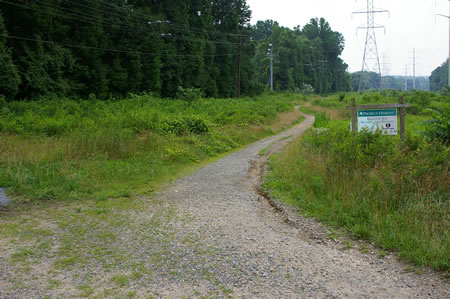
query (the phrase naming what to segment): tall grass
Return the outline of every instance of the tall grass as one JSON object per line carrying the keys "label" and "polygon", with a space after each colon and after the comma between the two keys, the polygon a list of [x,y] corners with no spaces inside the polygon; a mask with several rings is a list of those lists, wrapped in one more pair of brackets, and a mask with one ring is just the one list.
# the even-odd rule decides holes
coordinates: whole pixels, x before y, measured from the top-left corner
{"label": "tall grass", "polygon": [[291,102],[296,98],[292,95],[263,96],[256,99],[202,99],[191,101],[159,99],[145,95],[122,100],[105,102],[94,99],[82,100],[57,99],[32,102],[1,103],[0,112],[0,187],[6,187],[9,194],[17,200],[29,201],[92,198],[102,199],[110,197],[128,196],[133,192],[150,192],[155,185],[189,166],[224,153],[273,133],[271,126],[277,119],[278,113],[293,110]]}
{"label": "tall grass", "polygon": [[315,217],[332,225],[345,227],[357,237],[370,240],[387,249],[397,250],[400,256],[419,265],[428,265],[445,271],[449,268],[450,190],[450,148],[439,142],[427,142],[421,134],[411,132],[420,126],[416,116],[408,116],[407,128],[410,130],[404,143],[392,136],[383,136],[379,131],[375,134],[364,132],[354,135],[349,131],[348,124],[349,119],[339,120],[330,120],[324,112],[320,113],[321,109],[308,108],[320,116],[316,125],[307,135],[290,144],[287,149],[271,161],[271,172],[265,180],[265,189],[274,195],[300,207],[305,214]]}
{"label": "tall grass", "polygon": [[406,113],[411,115],[422,115],[424,109],[431,107],[434,103],[445,103],[450,104],[450,94],[440,94],[435,92],[423,91],[404,92],[395,90],[387,90],[383,91],[374,91],[362,93],[357,93],[353,92],[349,93],[340,93],[326,97],[320,97],[318,96],[312,97],[311,101],[313,105],[327,108],[340,109],[346,106],[349,106],[353,97],[357,105],[364,104],[372,105],[373,104],[391,104],[398,103],[400,97],[404,97],[404,102],[410,104],[410,108],[406,108]]}

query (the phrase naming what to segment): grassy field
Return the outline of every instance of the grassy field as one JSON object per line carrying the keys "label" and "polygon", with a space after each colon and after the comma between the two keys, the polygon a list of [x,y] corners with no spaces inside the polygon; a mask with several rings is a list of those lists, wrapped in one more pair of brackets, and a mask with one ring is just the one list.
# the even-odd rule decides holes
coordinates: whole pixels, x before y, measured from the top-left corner
{"label": "grassy field", "polygon": [[[166,183],[224,155],[266,136],[289,127],[301,120],[301,113],[292,107],[304,98],[299,95],[279,94],[262,96],[257,98],[180,100],[159,99],[149,96],[138,96],[123,100],[103,102],[92,98],[84,101],[62,100],[5,103],[0,101],[0,187],[5,187],[15,203],[5,210],[0,208],[0,267],[5,270],[5,279],[0,281],[0,288],[6,292],[18,290],[36,295],[36,290],[42,290],[51,297],[82,297],[151,298],[159,296],[148,289],[147,282],[162,274],[171,279],[196,276],[206,280],[215,280],[213,270],[193,273],[188,271],[178,272],[178,266],[184,263],[185,257],[180,251],[187,247],[192,254],[188,262],[201,263],[207,256],[216,254],[215,247],[196,234],[181,234],[174,224],[182,225],[193,220],[191,216],[179,213],[169,201],[156,199],[156,192],[164,189]],[[215,290],[201,295],[208,297],[225,297],[230,291],[218,282]]]}
{"label": "grassy field", "polygon": [[212,159],[289,126],[299,115],[293,108],[293,101],[300,100],[300,95],[267,95],[256,98],[230,99],[201,99],[192,101],[160,99],[145,95],[117,101],[100,101],[93,98],[86,100],[77,100],[60,99],[31,102],[0,102],[0,187],[6,188],[9,195],[17,201],[24,202],[31,201],[35,203],[45,200],[103,199],[119,197],[128,197],[132,194],[144,194],[152,191],[159,184],[205,161]]}
{"label": "grassy field", "polygon": [[413,104],[406,118],[407,137],[402,143],[398,136],[385,136],[364,132],[354,135],[349,132],[350,112],[344,109],[352,96],[357,96],[357,103],[393,103],[398,102],[391,96],[382,97],[380,93],[360,95],[335,95],[327,98],[313,97],[301,110],[317,115],[315,126],[307,135],[292,142],[284,152],[273,158],[270,164],[271,172],[265,180],[265,189],[275,197],[297,206],[306,214],[336,227],[344,227],[356,237],[371,240],[384,249],[397,251],[400,256],[418,265],[426,265],[445,271],[449,270],[450,188],[450,148],[441,142],[431,141],[427,138],[424,122],[432,117],[421,112],[425,109],[434,105],[439,101],[447,104],[449,99],[432,93],[424,101],[425,93],[420,92],[406,95],[406,101]]}

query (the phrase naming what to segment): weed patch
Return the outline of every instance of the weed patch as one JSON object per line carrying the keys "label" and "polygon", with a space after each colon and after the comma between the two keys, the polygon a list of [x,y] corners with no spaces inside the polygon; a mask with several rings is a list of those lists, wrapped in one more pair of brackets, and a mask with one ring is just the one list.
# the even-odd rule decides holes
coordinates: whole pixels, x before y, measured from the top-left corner
{"label": "weed patch", "polygon": [[[297,114],[292,112],[292,102],[296,99],[296,95],[265,95],[258,98],[228,99],[202,99],[192,90],[179,90],[184,96],[179,100],[158,99],[147,95],[117,101],[81,100],[77,101],[65,99],[3,103],[0,120],[0,187],[6,188],[8,195],[21,202],[87,199],[105,200],[109,198],[129,197],[140,189],[151,189],[160,182],[172,177],[181,170],[227,152],[271,134],[280,129],[277,124],[281,122],[283,127],[296,119]],[[286,117],[277,120],[277,114],[285,111]],[[96,213],[105,213],[98,209]],[[275,130],[270,129],[273,123]]]}
{"label": "weed patch", "polygon": [[[363,132],[353,135],[346,124],[348,121],[330,120],[327,114],[318,118],[317,128],[313,128],[302,138],[295,140],[281,154],[270,160],[271,172],[265,180],[264,188],[274,195],[300,207],[307,214],[332,225],[344,227],[357,237],[370,240],[384,248],[380,255],[386,255],[388,250],[397,250],[400,256],[418,265],[427,265],[446,271],[449,267],[449,234],[450,224],[448,216],[450,209],[450,180],[448,175],[450,164],[450,148],[444,143],[430,142],[418,133],[409,133],[403,143],[396,137],[384,136],[379,132],[375,133]],[[414,120],[419,117],[412,115],[407,120]],[[415,128],[420,127],[418,122],[411,125]],[[330,238],[336,238],[335,233],[331,233]],[[339,103],[339,99],[331,100]],[[348,243],[346,249],[351,247]]]}

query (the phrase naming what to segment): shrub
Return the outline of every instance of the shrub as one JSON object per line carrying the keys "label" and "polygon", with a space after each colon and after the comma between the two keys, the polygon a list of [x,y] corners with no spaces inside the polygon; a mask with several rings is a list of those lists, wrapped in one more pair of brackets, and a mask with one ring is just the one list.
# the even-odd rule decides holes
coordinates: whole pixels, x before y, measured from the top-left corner
{"label": "shrub", "polygon": [[448,235],[449,225],[448,218],[450,181],[448,175],[450,163],[450,147],[438,142],[430,143],[419,137],[411,136],[403,143],[393,136],[384,136],[378,131],[374,133],[364,131],[354,135],[349,130],[337,127],[314,129],[299,142],[294,142],[282,153],[272,160],[271,167],[272,171],[266,179],[265,188],[276,196],[284,198],[289,202],[299,205],[300,210],[330,224],[343,226],[359,237],[367,238],[386,249],[397,249],[400,255],[419,265],[427,264],[437,269],[448,270]]}
{"label": "shrub", "polygon": [[432,118],[424,123],[426,127],[425,136],[431,141],[437,141],[442,143],[445,145],[450,145],[450,104],[444,103],[438,103],[431,108],[425,109],[425,112],[432,116]]}
{"label": "shrub", "polygon": [[184,88],[180,86],[179,85],[178,90],[177,95],[176,95],[178,99],[181,99],[187,101],[190,105],[195,100],[197,100],[203,97],[203,95],[204,95],[202,90],[198,88]]}
{"label": "shrub", "polygon": [[187,129],[190,133],[197,134],[201,134],[206,133],[209,131],[208,127],[204,121],[202,119],[198,118],[186,118],[183,120]]}
{"label": "shrub", "polygon": [[303,83],[302,86],[301,93],[305,95],[311,94],[314,93],[314,89],[312,85],[310,84]]}

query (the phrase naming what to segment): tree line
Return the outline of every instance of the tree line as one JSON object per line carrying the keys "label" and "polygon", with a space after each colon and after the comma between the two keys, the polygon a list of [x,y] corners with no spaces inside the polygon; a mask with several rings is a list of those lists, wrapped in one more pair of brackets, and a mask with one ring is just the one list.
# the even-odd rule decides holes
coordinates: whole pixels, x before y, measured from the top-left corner
{"label": "tree line", "polygon": [[0,0],[0,94],[9,99],[35,99],[52,96],[63,97],[87,97],[92,94],[99,98],[122,97],[130,93],[150,92],[163,97],[175,97],[181,88],[196,88],[208,97],[233,97],[239,94],[254,95],[262,92],[268,88],[269,72],[268,43],[273,45],[275,91],[300,90],[308,86],[321,93],[350,90],[351,86],[347,66],[340,57],[344,46],[344,40],[341,34],[332,30],[325,19],[314,19],[302,28],[299,26],[293,29],[285,28],[273,21],[260,21],[255,26],[250,26],[251,11],[245,0],[109,0]]}
{"label": "tree line", "polygon": [[449,60],[445,62],[440,66],[435,69],[432,73],[430,77],[430,90],[433,91],[440,91],[444,89],[448,84],[448,78],[449,74],[448,67]]}
{"label": "tree line", "polygon": [[420,76],[414,78],[411,76],[382,76],[375,72],[364,72],[361,83],[361,79],[362,71],[351,73],[351,83],[353,91],[359,91],[360,82],[362,90],[370,90],[379,89],[384,90],[388,89],[401,90],[430,90],[430,80],[428,77]]}

